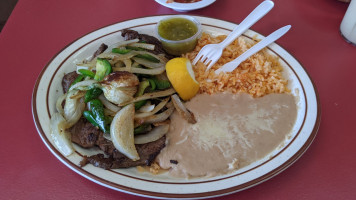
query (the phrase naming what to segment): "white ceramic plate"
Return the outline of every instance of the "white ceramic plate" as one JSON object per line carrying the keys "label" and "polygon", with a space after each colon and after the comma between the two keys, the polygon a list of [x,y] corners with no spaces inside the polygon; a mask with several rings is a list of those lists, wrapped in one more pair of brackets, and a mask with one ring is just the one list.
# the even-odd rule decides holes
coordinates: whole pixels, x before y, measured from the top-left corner
{"label": "white ceramic plate", "polygon": [[[318,130],[320,119],[320,106],[315,87],[307,73],[297,60],[285,50],[277,44],[270,45],[269,49],[270,53],[279,56],[284,69],[284,74],[289,80],[289,86],[298,100],[298,108],[297,120],[290,137],[285,141],[283,146],[264,158],[231,174],[211,178],[183,179],[172,178],[166,174],[156,175],[138,172],[136,168],[112,170],[104,170],[93,166],[89,164],[81,169],[78,165],[83,155],[93,154],[92,150],[86,150],[75,146],[77,152],[68,157],[63,156],[55,147],[50,134],[49,123],[50,117],[55,111],[55,101],[62,94],[61,81],[64,74],[73,71],[76,63],[92,55],[101,43],[112,44],[122,39],[119,31],[126,28],[134,29],[142,33],[154,35],[154,29],[157,22],[165,16],[153,16],[125,21],[102,28],[78,39],[60,52],[45,66],[38,79],[34,88],[32,100],[32,110],[35,123],[40,136],[47,147],[58,159],[72,170],[92,181],[112,189],[142,196],[161,198],[200,198],[224,195],[248,188],[267,180],[281,172],[297,160],[306,150],[312,142]],[[203,31],[216,35],[221,34],[228,34],[237,24],[216,19],[204,17],[196,17],[202,24]],[[259,38],[263,38],[263,36],[249,29],[244,36],[251,39],[255,35]]]}
{"label": "white ceramic plate", "polygon": [[167,3],[167,0],[155,0],[155,1],[163,6],[173,9],[179,12],[185,12],[189,11],[203,8],[210,5],[211,4],[215,2],[215,0],[203,0],[193,3],[179,3],[175,2],[171,3]]}

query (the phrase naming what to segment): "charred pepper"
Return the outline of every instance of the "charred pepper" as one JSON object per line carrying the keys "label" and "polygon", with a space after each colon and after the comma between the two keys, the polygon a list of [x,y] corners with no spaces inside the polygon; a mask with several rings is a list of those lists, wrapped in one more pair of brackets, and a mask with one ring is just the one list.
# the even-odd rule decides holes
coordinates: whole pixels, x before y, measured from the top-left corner
{"label": "charred pepper", "polygon": [[104,77],[112,72],[112,68],[111,65],[108,60],[100,58],[97,58],[96,67],[96,73],[94,79],[98,81],[104,80],[103,79]]}
{"label": "charred pepper", "polygon": [[[94,99],[88,102],[88,104],[89,110],[91,115],[95,121],[95,123],[92,123],[93,125],[98,127],[105,133],[109,133],[109,129],[106,116],[104,114],[104,107],[100,100],[96,99]],[[88,119],[87,117],[88,121],[92,122]]]}

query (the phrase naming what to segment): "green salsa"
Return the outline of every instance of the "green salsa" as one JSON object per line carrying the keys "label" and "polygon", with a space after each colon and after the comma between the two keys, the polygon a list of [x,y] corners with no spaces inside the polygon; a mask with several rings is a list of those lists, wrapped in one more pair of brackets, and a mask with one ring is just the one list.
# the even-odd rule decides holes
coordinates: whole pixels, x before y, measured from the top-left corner
{"label": "green salsa", "polygon": [[161,22],[158,28],[158,32],[160,36],[168,40],[170,40],[177,41],[186,39],[191,37],[197,33],[198,29],[196,25],[191,21],[187,19],[183,18],[172,18]]}
{"label": "green salsa", "polygon": [[175,17],[164,20],[161,20],[157,28],[158,35],[159,35],[163,46],[166,51],[171,54],[179,56],[180,55],[188,52],[193,50],[196,46],[199,36],[192,37],[199,32],[199,28],[197,24],[200,24],[185,18],[179,17]]}

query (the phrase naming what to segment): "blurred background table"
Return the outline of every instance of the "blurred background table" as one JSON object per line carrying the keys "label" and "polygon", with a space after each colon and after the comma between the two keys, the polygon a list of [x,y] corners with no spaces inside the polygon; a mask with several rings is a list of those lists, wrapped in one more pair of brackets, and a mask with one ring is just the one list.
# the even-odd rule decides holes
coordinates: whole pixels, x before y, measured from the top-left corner
{"label": "blurred background table", "polygon": [[[105,26],[125,20],[152,15],[181,14],[162,6],[151,0],[120,1],[116,0],[82,0],[19,0],[16,6],[0,34],[0,53],[2,74],[1,111],[1,122],[0,157],[0,190],[2,199],[143,199],[139,197],[115,191],[96,184],[82,177],[69,169],[53,156],[40,139],[33,122],[31,110],[31,97],[34,84],[43,67],[62,49],[81,36]],[[312,78],[318,90],[321,103],[322,119],[318,135],[306,153],[294,164],[276,177],[250,189],[219,198],[227,199],[354,199],[356,195],[356,161],[355,157],[356,147],[355,143],[356,139],[355,122],[356,104],[356,48],[345,42],[339,32],[339,27],[348,4],[333,0],[293,0],[287,1],[276,0],[274,9],[251,28],[265,36],[283,25],[292,24],[292,30],[277,42],[300,61]],[[211,6],[183,14],[201,15],[239,23],[262,0],[218,0]]]}

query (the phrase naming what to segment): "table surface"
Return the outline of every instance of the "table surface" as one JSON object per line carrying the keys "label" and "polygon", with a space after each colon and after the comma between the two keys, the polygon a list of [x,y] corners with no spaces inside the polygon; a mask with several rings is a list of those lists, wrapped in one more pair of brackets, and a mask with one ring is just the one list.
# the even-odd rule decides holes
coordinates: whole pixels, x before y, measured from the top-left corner
{"label": "table surface", "polygon": [[[143,198],[108,189],[88,180],[69,169],[53,156],[39,137],[32,118],[31,105],[32,91],[37,78],[44,66],[63,48],[81,36],[105,26],[125,20],[152,15],[179,14],[178,12],[162,6],[153,1],[141,0],[130,1],[108,0],[101,1],[93,0],[80,1],[66,0],[20,0],[14,10],[0,35],[0,55],[4,86],[1,93],[1,125],[4,129],[1,133],[0,191],[3,199],[141,199]],[[293,29],[277,42],[300,61],[316,85],[320,98],[322,114],[320,127],[316,138],[308,150],[297,162],[277,176],[252,188],[219,198],[227,199],[354,199],[356,195],[356,161],[355,157],[356,147],[356,134],[354,129],[356,108],[356,83],[354,75],[356,74],[356,47],[345,42],[339,32],[339,26],[348,5],[334,0],[293,0],[287,1],[275,0],[275,8],[251,29],[266,35],[284,25],[291,24]],[[238,23],[262,0],[239,1],[235,0],[218,0],[212,5],[202,9],[185,13],[195,15],[206,16]]]}

